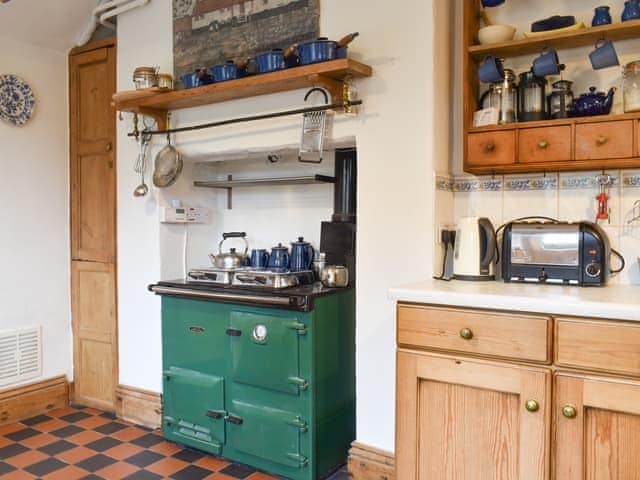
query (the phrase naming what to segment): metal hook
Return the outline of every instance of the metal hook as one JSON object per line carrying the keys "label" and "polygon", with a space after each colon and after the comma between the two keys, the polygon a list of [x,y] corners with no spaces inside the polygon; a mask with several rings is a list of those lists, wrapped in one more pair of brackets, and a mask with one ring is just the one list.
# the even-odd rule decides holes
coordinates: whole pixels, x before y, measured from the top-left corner
{"label": "metal hook", "polygon": [[325,89],[318,87],[314,87],[307,92],[304,98],[304,101],[307,102],[311,94],[315,92],[319,92],[323,94],[325,102],[325,104],[329,104],[329,97],[327,92]]}

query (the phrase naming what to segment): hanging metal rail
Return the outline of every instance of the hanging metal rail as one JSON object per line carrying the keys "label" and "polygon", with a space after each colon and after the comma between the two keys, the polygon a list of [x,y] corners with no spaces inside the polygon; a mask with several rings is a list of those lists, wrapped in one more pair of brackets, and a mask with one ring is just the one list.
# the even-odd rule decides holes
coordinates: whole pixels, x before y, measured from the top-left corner
{"label": "hanging metal rail", "polygon": [[[212,128],[227,125],[281,117],[323,111],[341,109],[347,109],[353,106],[362,105],[363,100],[348,100],[342,103],[330,104],[312,107],[308,107],[284,111],[231,119],[191,126],[160,130],[145,130],[145,135],[166,135],[170,134]],[[134,131],[129,133],[128,136],[138,137],[140,133],[135,126]],[[134,125],[138,124],[134,120]]]}

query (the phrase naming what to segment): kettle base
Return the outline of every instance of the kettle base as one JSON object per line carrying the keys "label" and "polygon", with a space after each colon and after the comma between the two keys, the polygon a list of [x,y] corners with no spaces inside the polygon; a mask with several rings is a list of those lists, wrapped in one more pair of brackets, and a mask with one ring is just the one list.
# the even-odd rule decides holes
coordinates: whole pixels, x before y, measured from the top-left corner
{"label": "kettle base", "polygon": [[467,281],[494,281],[495,279],[495,275],[462,275],[454,274],[452,279]]}

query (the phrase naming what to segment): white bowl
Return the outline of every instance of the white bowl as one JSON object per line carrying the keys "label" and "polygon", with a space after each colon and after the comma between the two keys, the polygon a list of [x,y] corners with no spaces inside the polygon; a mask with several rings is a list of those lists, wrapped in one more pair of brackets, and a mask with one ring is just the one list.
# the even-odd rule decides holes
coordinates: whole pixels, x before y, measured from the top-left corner
{"label": "white bowl", "polygon": [[479,29],[478,34],[479,42],[484,45],[505,42],[513,39],[516,31],[516,28],[510,25],[490,25]]}

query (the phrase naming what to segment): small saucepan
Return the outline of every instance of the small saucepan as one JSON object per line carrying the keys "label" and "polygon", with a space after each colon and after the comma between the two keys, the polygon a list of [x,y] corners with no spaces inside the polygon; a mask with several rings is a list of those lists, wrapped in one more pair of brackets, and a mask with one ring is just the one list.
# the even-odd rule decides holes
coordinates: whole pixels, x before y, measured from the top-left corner
{"label": "small saucepan", "polygon": [[180,78],[185,88],[192,88],[213,83],[214,83],[214,77],[209,73],[208,69],[205,68],[195,69],[195,72],[183,75]]}
{"label": "small saucepan", "polygon": [[347,45],[353,41],[359,34],[357,31],[344,37],[338,41],[333,41],[323,37],[319,38],[314,41],[304,43],[297,46],[297,51],[300,65],[304,65],[333,60],[339,58],[346,58],[347,54]]}
{"label": "small saucepan", "polygon": [[284,51],[279,48],[273,49],[269,52],[258,55],[255,58],[258,73],[268,73],[297,65],[297,59],[295,56],[295,47],[291,47]]}

